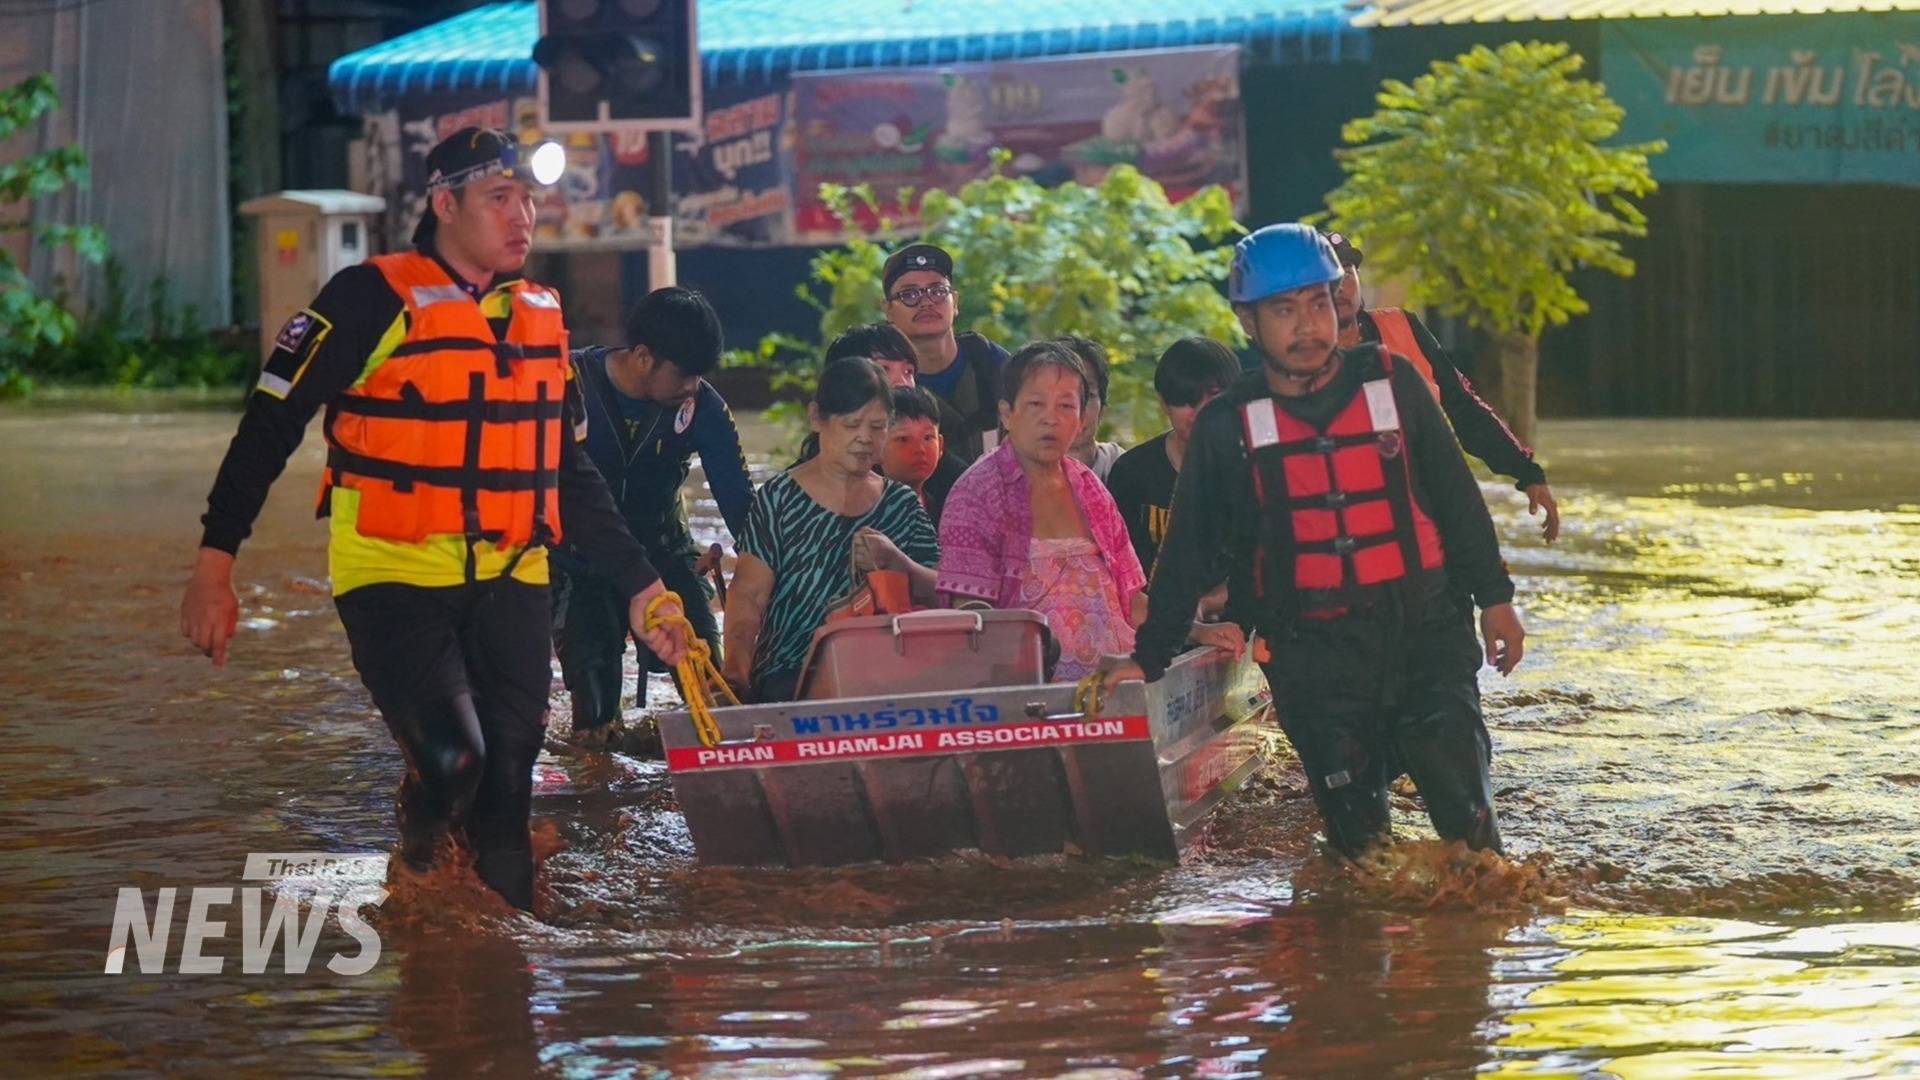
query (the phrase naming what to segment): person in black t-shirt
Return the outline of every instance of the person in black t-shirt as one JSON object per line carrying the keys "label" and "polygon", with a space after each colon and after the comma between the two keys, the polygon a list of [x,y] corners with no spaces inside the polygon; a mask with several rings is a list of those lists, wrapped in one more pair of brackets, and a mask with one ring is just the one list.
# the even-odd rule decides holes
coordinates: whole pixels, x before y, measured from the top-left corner
{"label": "person in black t-shirt", "polygon": [[1106,483],[1125,521],[1136,553],[1150,580],[1167,527],[1175,483],[1199,409],[1234,383],[1241,373],[1235,356],[1225,345],[1202,336],[1179,339],[1162,354],[1155,371],[1154,386],[1171,429],[1122,454],[1110,470]]}

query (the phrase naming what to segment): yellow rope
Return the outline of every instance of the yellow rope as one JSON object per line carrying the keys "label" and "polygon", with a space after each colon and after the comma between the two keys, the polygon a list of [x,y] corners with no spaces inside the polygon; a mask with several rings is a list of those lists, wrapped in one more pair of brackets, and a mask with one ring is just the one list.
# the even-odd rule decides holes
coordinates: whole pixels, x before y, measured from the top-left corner
{"label": "yellow rope", "polygon": [[1073,695],[1073,707],[1088,720],[1097,718],[1100,711],[1105,672],[1097,669],[1077,681]]}
{"label": "yellow rope", "polygon": [[666,590],[649,601],[643,615],[644,628],[648,630],[675,625],[684,629],[688,646],[687,654],[674,668],[698,738],[703,746],[712,747],[723,739],[713,713],[712,691],[717,690],[729,706],[741,703],[712,661],[711,651],[706,641],[699,636],[683,613],[664,616],[657,614],[661,605],[669,602],[682,607],[679,595]]}

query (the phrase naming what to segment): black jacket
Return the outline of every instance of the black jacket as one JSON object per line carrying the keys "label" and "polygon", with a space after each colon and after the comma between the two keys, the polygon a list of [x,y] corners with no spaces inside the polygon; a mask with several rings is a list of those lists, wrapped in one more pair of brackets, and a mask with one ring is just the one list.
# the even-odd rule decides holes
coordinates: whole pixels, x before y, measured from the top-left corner
{"label": "black jacket", "polygon": [[[1411,312],[1403,313],[1440,389],[1441,405],[1464,450],[1497,473],[1514,479],[1519,490],[1547,481],[1544,469],[1534,461],[1532,450],[1522,445],[1489,403],[1479,396],[1469,379],[1457,369],[1427,327]],[[1379,330],[1371,312],[1363,310],[1358,319],[1361,341],[1371,343],[1380,342]]]}
{"label": "black jacket", "polygon": [[1010,356],[1007,350],[976,333],[968,332],[955,335],[958,351],[956,362],[965,365],[948,396],[922,384],[934,397],[940,409],[939,427],[949,452],[969,465],[985,453],[984,434],[999,430],[1000,373]]}
{"label": "black jacket", "polygon": [[[1198,599],[1219,582],[1219,566],[1226,565],[1233,618],[1271,636],[1292,618],[1278,589],[1263,602],[1257,601],[1252,575],[1264,514],[1255,494],[1241,427],[1241,406],[1271,394],[1264,373],[1255,370],[1210,403],[1200,412],[1176,483],[1169,525],[1153,580],[1149,618],[1139,630],[1133,655],[1151,680],[1157,680],[1187,638]],[[1510,601],[1515,590],[1503,562],[1489,512],[1451,430],[1426,385],[1410,364],[1396,363],[1392,373],[1409,459],[1413,466],[1413,496],[1439,530],[1445,550],[1449,588],[1473,598],[1482,608]],[[1358,391],[1359,383],[1379,373],[1371,348],[1347,361],[1327,386],[1299,398],[1277,398],[1283,408],[1316,425],[1324,424]]]}

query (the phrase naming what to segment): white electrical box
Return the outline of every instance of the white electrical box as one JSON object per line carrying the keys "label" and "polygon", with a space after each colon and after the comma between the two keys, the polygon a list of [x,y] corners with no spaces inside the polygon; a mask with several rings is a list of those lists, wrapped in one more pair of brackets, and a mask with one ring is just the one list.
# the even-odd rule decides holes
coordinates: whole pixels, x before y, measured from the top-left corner
{"label": "white electrical box", "polygon": [[334,274],[373,255],[370,231],[374,219],[385,211],[385,198],[343,190],[292,190],[258,197],[241,204],[241,213],[258,219],[258,294],[262,363],[270,353],[278,331],[297,311],[306,306]]}

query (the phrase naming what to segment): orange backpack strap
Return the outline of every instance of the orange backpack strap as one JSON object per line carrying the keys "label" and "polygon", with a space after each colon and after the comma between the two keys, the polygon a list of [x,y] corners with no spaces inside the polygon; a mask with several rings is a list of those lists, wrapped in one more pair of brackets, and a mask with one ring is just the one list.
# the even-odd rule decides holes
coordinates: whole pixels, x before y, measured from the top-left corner
{"label": "orange backpack strap", "polygon": [[1437,402],[1440,398],[1440,391],[1429,360],[1425,355],[1412,328],[1411,320],[1401,308],[1369,309],[1382,344],[1390,353],[1404,357],[1420,375]]}

